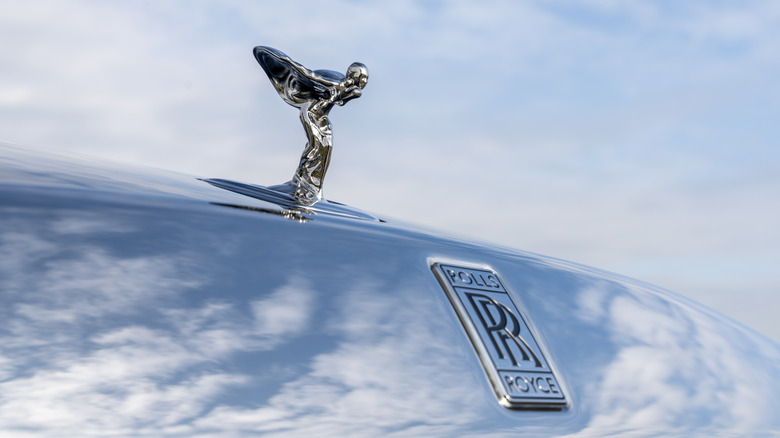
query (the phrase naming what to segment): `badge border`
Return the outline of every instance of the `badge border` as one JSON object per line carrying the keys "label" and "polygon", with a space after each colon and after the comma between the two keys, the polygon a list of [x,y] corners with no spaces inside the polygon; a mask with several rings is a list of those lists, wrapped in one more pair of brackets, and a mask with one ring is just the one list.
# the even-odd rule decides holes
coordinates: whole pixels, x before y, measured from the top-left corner
{"label": "badge border", "polygon": [[[566,408],[569,404],[564,385],[559,378],[556,368],[550,360],[545,348],[533,324],[526,315],[524,307],[519,305],[513,297],[511,290],[495,269],[488,265],[434,258],[429,260],[429,266],[435,277],[445,293],[449,302],[456,314],[491,384],[500,404],[507,408],[515,410],[561,410]],[[498,368],[494,362],[477,328],[458,297],[456,292],[443,273],[442,265],[489,272],[495,275],[504,289],[510,302],[514,305],[543,357],[561,392],[562,397],[558,399],[540,398],[513,396],[508,393],[500,377]]]}

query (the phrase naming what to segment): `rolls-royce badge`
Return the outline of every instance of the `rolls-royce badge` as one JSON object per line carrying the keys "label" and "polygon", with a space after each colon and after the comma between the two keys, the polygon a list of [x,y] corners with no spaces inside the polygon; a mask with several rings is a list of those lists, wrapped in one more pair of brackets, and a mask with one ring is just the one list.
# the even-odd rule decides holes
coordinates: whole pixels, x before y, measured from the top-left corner
{"label": "rolls-royce badge", "polygon": [[562,409],[566,404],[565,395],[549,363],[523,315],[513,301],[498,274],[490,269],[459,266],[441,263],[432,263],[432,269],[445,291],[472,343],[502,405],[515,409]]}
{"label": "rolls-royce badge", "polygon": [[280,51],[269,47],[258,46],[254,48],[254,56],[267,74],[277,92],[285,102],[299,109],[301,120],[308,140],[297,170],[291,180],[286,183],[270,187],[270,189],[290,195],[301,205],[310,206],[323,198],[321,193],[325,174],[329,165],[332,147],[332,127],[327,115],[335,105],[341,106],[350,100],[360,97],[368,79],[368,71],[365,65],[355,62],[348,67],[346,75],[330,70],[309,70]]}

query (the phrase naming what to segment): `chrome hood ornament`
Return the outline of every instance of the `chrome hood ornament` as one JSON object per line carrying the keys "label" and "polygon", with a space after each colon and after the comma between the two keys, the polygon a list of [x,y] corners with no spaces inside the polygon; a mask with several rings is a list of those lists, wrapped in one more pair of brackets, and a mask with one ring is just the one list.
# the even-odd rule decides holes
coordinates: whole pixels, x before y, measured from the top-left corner
{"label": "chrome hood ornament", "polygon": [[361,96],[368,79],[368,70],[364,64],[356,62],[350,65],[345,75],[334,71],[326,70],[310,70],[298,63],[282,52],[269,47],[259,46],[254,48],[254,56],[262,67],[280,96],[284,101],[300,110],[300,117],[308,140],[297,170],[291,180],[282,184],[268,188],[291,196],[301,205],[310,206],[322,199],[322,191],[323,181],[329,164],[332,147],[332,127],[327,115],[335,105],[343,106],[346,102]]}

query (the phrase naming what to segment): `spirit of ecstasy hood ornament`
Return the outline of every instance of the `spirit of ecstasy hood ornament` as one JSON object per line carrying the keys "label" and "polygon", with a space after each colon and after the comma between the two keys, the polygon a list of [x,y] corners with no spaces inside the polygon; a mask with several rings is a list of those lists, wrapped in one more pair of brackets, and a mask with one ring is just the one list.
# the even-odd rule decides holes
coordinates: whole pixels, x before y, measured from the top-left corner
{"label": "spirit of ecstasy hood ornament", "polygon": [[321,193],[325,174],[329,165],[332,146],[332,127],[328,117],[330,110],[336,105],[342,106],[348,101],[361,96],[368,79],[368,71],[365,65],[356,62],[350,65],[345,75],[334,71],[326,70],[310,70],[293,60],[284,53],[269,47],[258,46],[254,48],[254,56],[267,74],[277,92],[284,101],[300,110],[300,118],[306,133],[308,142],[300,160],[298,168],[292,179],[286,183],[268,188],[292,196],[300,205],[311,206],[323,198]]}

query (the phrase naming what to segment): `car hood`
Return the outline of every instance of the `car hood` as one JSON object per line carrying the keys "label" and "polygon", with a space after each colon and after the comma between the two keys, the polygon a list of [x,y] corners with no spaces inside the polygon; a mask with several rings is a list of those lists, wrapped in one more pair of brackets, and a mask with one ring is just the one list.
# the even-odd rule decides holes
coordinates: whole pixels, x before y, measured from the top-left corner
{"label": "car hood", "polygon": [[[147,436],[352,435],[503,436],[684,435],[760,435],[780,431],[780,347],[760,334],[675,294],[625,277],[535,254],[446,237],[366,214],[322,209],[297,210],[224,189],[194,177],[31,152],[7,145],[0,147],[0,337],[0,431],[28,436],[98,435]],[[436,263],[487,268],[498,275],[531,328],[567,398],[562,409],[509,410],[500,404],[475,343],[431,267]]]}

